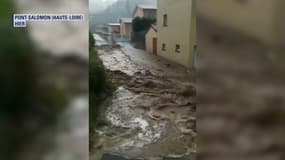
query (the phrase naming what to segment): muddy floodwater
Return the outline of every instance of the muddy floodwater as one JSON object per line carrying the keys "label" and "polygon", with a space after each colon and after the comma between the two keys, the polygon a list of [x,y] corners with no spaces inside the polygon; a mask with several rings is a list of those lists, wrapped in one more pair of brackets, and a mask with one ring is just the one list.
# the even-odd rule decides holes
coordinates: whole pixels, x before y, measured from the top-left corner
{"label": "muddy floodwater", "polygon": [[155,159],[159,160],[167,157],[171,157],[177,159],[193,159],[196,151],[195,139],[196,135],[196,116],[195,87],[193,82],[194,73],[182,67],[164,60],[156,56],[134,48],[130,45],[126,43],[121,43],[122,49],[117,49],[99,50],[99,55],[103,62],[111,79],[119,85],[114,94],[101,105],[104,110],[101,116],[107,123],[99,127],[93,132],[97,132],[95,148],[95,152],[91,156],[93,160],[97,160],[101,159],[102,155],[110,154],[132,159]]}

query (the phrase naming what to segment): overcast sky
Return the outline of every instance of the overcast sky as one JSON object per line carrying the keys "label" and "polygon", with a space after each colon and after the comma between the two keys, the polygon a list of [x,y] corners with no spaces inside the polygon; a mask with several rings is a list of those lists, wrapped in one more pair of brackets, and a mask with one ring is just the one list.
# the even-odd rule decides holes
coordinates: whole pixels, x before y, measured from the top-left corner
{"label": "overcast sky", "polygon": [[95,13],[103,10],[109,5],[115,2],[116,1],[118,0],[89,0],[89,7],[90,13]]}

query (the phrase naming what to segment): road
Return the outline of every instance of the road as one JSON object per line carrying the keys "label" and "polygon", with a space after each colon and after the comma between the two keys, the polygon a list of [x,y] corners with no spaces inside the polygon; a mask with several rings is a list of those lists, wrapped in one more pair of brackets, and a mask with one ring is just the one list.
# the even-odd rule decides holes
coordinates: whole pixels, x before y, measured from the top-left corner
{"label": "road", "polygon": [[93,154],[92,160],[100,159],[103,153],[107,153],[133,159],[149,159],[162,160],[167,158],[186,160],[193,159],[196,151],[195,138],[196,140],[196,105],[195,98],[196,96],[194,84],[194,74],[183,67],[165,60],[159,57],[134,48],[129,43],[121,43],[121,49],[107,49],[98,51],[99,55],[108,71],[111,79],[120,85],[112,97],[102,104],[106,110],[103,117],[108,123],[102,126],[96,130],[99,137],[95,146],[97,152]]}

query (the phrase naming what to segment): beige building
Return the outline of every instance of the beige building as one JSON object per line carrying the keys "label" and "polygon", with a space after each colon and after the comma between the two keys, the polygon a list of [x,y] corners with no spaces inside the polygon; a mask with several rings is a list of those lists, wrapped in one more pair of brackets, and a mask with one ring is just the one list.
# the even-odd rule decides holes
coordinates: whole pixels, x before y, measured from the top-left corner
{"label": "beige building", "polygon": [[109,23],[108,26],[108,32],[109,34],[114,33],[120,33],[120,23]]}
{"label": "beige building", "polygon": [[221,0],[217,3],[216,1],[212,0],[199,0],[197,6],[198,14],[209,20],[218,24],[221,24],[229,28],[232,28],[240,32],[250,36],[260,41],[269,46],[278,47],[285,46],[285,19],[284,21],[285,13],[285,0]]}
{"label": "beige building", "polygon": [[158,0],[157,25],[158,51],[158,55],[175,62],[190,68],[194,67],[195,60],[196,32],[196,15],[195,0]]}
{"label": "beige building", "polygon": [[141,17],[152,18],[156,18],[157,10],[157,6],[143,5],[137,5],[134,11],[133,15],[134,19],[135,17],[139,17],[143,18]]}
{"label": "beige building", "polygon": [[132,20],[134,19],[130,18],[121,18],[120,21],[120,33],[122,37],[131,37],[132,27]]}
{"label": "beige building", "polygon": [[157,29],[155,25],[152,25],[147,33],[145,37],[146,37],[145,40],[146,47],[145,47],[147,52],[150,53],[157,54]]}

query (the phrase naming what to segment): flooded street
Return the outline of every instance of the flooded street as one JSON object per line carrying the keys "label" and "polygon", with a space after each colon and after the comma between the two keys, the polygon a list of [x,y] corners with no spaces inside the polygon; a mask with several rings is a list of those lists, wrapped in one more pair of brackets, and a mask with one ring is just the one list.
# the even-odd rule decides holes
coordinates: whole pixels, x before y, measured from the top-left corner
{"label": "flooded street", "polygon": [[134,48],[130,45],[126,43],[121,43],[122,49],[104,50],[99,50],[99,55],[108,71],[111,79],[119,85],[114,94],[102,104],[102,108],[106,108],[102,117],[107,121],[106,125],[101,126],[95,131],[98,135],[98,139],[95,145],[95,152],[91,158],[94,160],[100,159],[104,155],[102,159],[108,160],[108,154],[116,155],[127,158],[136,159],[150,159],[160,160],[170,158],[187,160],[194,157],[196,150],[195,142],[196,132],[196,116],[195,118],[196,106],[195,97],[196,95],[191,72],[182,67],[164,60],[156,56]]}

